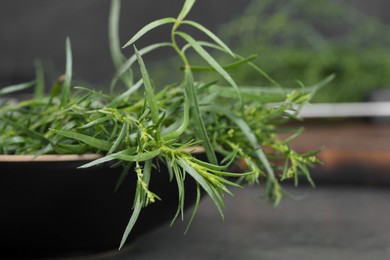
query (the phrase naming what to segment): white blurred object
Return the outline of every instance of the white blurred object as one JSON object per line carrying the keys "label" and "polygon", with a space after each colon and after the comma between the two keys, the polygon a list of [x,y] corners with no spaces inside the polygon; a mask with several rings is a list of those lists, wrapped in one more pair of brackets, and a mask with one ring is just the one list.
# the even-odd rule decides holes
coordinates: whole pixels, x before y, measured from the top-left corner
{"label": "white blurred object", "polygon": [[361,103],[328,103],[308,104],[299,112],[299,116],[303,118],[322,118],[345,117],[390,117],[390,102],[363,102]]}

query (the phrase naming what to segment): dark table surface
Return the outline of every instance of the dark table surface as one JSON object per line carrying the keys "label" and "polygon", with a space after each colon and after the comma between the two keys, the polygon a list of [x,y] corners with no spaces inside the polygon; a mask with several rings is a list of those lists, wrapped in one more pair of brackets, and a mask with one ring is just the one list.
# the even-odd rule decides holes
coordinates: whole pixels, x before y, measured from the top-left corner
{"label": "dark table surface", "polygon": [[206,198],[202,201],[197,215],[188,234],[183,235],[187,222],[177,222],[171,227],[167,224],[141,237],[123,250],[119,252],[108,252],[78,259],[122,260],[131,259],[266,259],[287,259],[292,260],[319,259],[390,259],[390,189],[383,187],[327,185],[320,185],[315,189],[305,186],[297,188],[289,187],[288,191],[295,195],[304,196],[298,200],[284,200],[278,208],[274,208],[261,198],[261,188],[253,187],[241,190],[234,190],[235,196],[226,198],[225,221],[222,221],[210,200]]}

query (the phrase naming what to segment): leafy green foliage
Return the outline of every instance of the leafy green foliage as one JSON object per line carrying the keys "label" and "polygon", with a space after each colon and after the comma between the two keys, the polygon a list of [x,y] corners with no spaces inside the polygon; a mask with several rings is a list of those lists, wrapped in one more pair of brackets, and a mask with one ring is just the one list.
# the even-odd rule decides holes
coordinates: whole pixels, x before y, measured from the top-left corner
{"label": "leafy green foliage", "polygon": [[[327,1],[297,0],[286,1],[282,0],[253,0],[243,13],[222,27],[220,32],[235,48],[245,55],[255,52],[261,54],[256,63],[285,86],[295,87],[297,77],[306,84],[313,84],[333,73],[337,77],[325,88],[318,92],[312,102],[351,102],[364,101],[369,93],[373,90],[390,86],[390,33],[389,26],[378,19],[359,12],[349,5],[340,1],[331,0]],[[237,80],[248,85],[264,85],[268,84],[267,80],[258,78],[257,73],[247,67],[240,67],[235,73]]]}
{"label": "leafy green foliage", "polygon": [[[101,157],[82,166],[91,167],[113,160],[125,170],[118,182],[119,186],[129,169],[133,169],[138,178],[132,215],[126,228],[120,246],[123,246],[144,207],[163,199],[149,189],[153,165],[159,162],[165,163],[169,173],[166,178],[175,180],[178,188],[178,209],[174,218],[183,217],[185,192],[183,183],[186,178],[193,178],[198,187],[197,199],[191,222],[198,207],[201,189],[210,197],[223,219],[224,205],[223,195],[231,193],[228,187],[241,187],[242,183],[258,183],[261,177],[266,180],[265,196],[275,205],[279,203],[284,194],[280,185],[281,180],[293,178],[297,180],[299,175],[304,175],[310,180],[307,167],[317,161],[313,154],[298,154],[291,149],[288,143],[300,133],[292,132],[291,138],[281,141],[278,134],[284,129],[282,125],[295,116],[297,109],[311,98],[313,89],[283,90],[259,89],[253,96],[245,88],[241,89],[226,69],[233,70],[248,64],[259,72],[259,77],[266,76],[262,70],[251,63],[255,56],[243,58],[235,54],[215,35],[199,24],[185,19],[195,1],[187,0],[178,18],[161,19],[147,25],[132,37],[125,46],[131,46],[135,41],[159,26],[171,24],[171,42],[159,43],[144,47],[138,51],[134,45],[134,54],[125,60],[119,48],[118,33],[110,31],[112,59],[118,70],[111,85],[112,92],[119,83],[127,87],[122,93],[108,94],[72,84],[72,61],[70,41],[66,42],[67,66],[63,81],[56,82],[50,95],[37,95],[32,99],[19,102],[11,98],[1,101],[0,118],[0,154],[49,154],[64,153],[68,154],[99,153]],[[181,81],[156,88],[142,56],[161,48],[171,48],[181,60],[183,77]],[[216,81],[202,82],[202,70],[196,73],[186,54],[186,50],[193,50],[209,65],[217,79],[223,78],[218,86]],[[229,66],[223,66],[207,51],[208,47],[221,51],[234,60]],[[200,30],[210,37],[211,43],[198,41],[187,33],[182,24]],[[119,0],[113,0],[110,20],[111,30],[116,30],[119,13]],[[40,89],[42,84],[38,81],[4,88],[0,94],[4,95],[34,85]],[[189,148],[201,145],[208,156],[208,161],[197,160]],[[229,172],[229,165],[239,163],[242,167],[241,172]],[[224,157],[225,165],[218,161],[216,153]],[[177,38],[185,42],[181,46]]]}

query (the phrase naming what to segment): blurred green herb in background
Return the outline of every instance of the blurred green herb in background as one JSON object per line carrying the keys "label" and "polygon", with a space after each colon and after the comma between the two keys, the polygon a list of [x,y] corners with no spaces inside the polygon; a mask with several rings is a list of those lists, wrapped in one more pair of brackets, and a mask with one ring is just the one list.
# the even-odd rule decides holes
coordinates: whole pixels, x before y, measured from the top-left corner
{"label": "blurred green herb in background", "polygon": [[[351,6],[341,1],[283,0],[253,0],[243,13],[222,27],[220,32],[230,44],[246,56],[254,52],[260,55],[255,62],[284,86],[295,86],[297,78],[306,84],[313,84],[327,76],[334,73],[336,77],[327,87],[318,92],[312,102],[343,102],[364,101],[370,91],[380,88],[390,87],[390,27],[374,17],[370,17],[359,12]],[[236,78],[249,85],[265,85],[269,83],[265,80],[258,78],[254,72],[242,67],[233,73]]]}

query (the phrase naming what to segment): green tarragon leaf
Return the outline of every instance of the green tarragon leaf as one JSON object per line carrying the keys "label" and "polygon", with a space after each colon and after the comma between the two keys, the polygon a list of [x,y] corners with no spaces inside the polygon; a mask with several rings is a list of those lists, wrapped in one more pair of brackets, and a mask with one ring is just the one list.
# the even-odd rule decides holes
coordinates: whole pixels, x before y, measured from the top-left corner
{"label": "green tarragon leaf", "polygon": [[131,45],[148,32],[160,26],[171,23],[175,23],[177,19],[169,17],[171,18],[165,18],[157,20],[154,21],[145,26],[134,35],[122,48],[125,48]]}
{"label": "green tarragon leaf", "polygon": [[104,151],[109,151],[112,145],[111,142],[110,142],[103,140],[98,139],[87,135],[74,132],[70,131],[66,131],[54,129],[50,130],[54,132],[65,137],[73,139],[81,142],[98,149]]}

